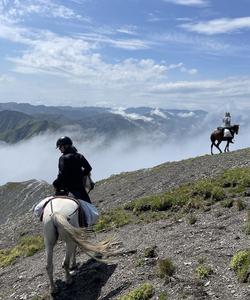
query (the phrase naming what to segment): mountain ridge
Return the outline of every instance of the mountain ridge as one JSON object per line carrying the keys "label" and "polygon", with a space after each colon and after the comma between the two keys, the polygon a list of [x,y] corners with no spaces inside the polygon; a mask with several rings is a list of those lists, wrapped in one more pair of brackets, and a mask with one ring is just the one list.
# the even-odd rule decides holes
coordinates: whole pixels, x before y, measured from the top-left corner
{"label": "mountain ridge", "polygon": [[21,112],[15,111],[5,110],[0,112],[0,140],[10,143],[15,143],[20,141],[24,139],[27,139],[34,136],[47,131],[48,130],[55,130],[59,128],[59,125],[54,122],[49,121],[45,119],[38,120],[32,116]]}
{"label": "mountain ridge", "polygon": [[[187,110],[161,109],[157,108],[143,107],[120,109],[101,107],[89,107],[51,106],[39,105],[37,106],[25,103],[17,103],[11,102],[9,103],[0,103],[0,113],[5,122],[2,126],[0,139],[6,142],[15,143],[23,139],[27,139],[40,133],[49,130],[53,132],[64,131],[69,131],[66,126],[78,126],[86,139],[90,140],[94,137],[104,136],[106,143],[122,135],[129,136],[143,136],[145,141],[152,135],[159,142],[177,136],[181,136],[182,131],[202,130],[202,123],[207,112],[200,110],[195,110],[191,111]],[[12,119],[12,127],[10,132],[7,127],[8,123],[7,118]],[[15,115],[17,119],[23,119],[18,122],[13,121]]]}

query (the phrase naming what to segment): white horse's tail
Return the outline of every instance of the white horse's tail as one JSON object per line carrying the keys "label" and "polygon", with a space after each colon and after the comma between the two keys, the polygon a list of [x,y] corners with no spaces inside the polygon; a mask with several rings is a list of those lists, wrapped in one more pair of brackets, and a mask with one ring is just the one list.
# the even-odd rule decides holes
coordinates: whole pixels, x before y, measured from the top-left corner
{"label": "white horse's tail", "polygon": [[79,228],[75,227],[70,224],[65,216],[59,213],[55,212],[51,216],[54,223],[58,231],[59,235],[61,235],[62,239],[70,239],[74,241],[78,246],[90,256],[93,257],[89,252],[96,253],[107,254],[107,250],[110,246],[112,242],[113,238],[109,238],[100,242],[94,244],[90,242],[86,241],[90,235],[88,230],[83,228]]}

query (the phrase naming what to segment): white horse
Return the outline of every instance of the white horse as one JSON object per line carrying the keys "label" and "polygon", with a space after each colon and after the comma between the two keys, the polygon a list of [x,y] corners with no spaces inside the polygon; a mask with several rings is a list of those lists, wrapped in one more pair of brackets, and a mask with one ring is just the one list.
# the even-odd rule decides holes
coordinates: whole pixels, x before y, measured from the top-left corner
{"label": "white horse", "polygon": [[50,283],[51,294],[56,292],[55,285],[53,279],[53,249],[58,239],[59,238],[66,242],[66,254],[62,265],[65,270],[66,280],[66,284],[69,284],[73,281],[70,273],[70,267],[76,267],[75,253],[77,244],[85,253],[94,258],[95,253],[106,254],[107,250],[111,243],[111,239],[104,240],[98,243],[93,244],[93,243],[87,241],[90,231],[85,228],[79,228],[78,215],[78,204],[72,199],[58,196],[52,199],[45,207],[43,215],[44,233],[44,239],[46,251],[47,264],[46,267]]}

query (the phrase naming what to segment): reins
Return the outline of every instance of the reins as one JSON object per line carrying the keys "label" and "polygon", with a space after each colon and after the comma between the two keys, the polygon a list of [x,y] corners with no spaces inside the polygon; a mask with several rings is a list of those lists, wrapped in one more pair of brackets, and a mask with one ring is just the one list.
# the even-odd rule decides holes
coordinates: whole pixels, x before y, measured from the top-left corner
{"label": "reins", "polygon": [[51,211],[50,217],[53,213],[53,209],[52,202],[52,198],[50,201]]}
{"label": "reins", "polygon": [[78,207],[70,214],[67,216],[69,217],[76,213],[79,209],[79,204]]}
{"label": "reins", "polygon": [[[77,199],[71,198],[69,199],[72,200],[76,203],[77,203],[78,207],[70,214],[67,216],[70,217],[76,213],[79,209],[80,208],[80,204],[78,200],[77,202]],[[51,198],[49,202],[50,202],[51,212],[50,217],[53,213],[53,209],[52,200],[56,198],[57,197],[52,197],[54,198]]]}

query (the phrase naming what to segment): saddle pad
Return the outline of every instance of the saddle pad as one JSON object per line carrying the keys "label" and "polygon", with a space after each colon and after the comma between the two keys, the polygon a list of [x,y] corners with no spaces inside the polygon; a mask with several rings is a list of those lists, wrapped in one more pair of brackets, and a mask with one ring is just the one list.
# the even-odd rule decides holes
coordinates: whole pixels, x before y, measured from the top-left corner
{"label": "saddle pad", "polygon": [[232,135],[229,129],[225,129],[224,132],[224,137],[229,138],[233,137],[232,136]]}

